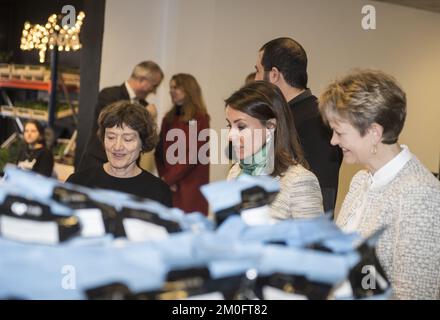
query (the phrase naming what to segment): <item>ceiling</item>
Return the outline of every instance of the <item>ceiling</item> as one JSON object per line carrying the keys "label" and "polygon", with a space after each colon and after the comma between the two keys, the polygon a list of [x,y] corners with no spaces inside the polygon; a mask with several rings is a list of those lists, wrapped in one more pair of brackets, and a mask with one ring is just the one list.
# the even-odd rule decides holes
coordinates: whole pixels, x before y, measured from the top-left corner
{"label": "ceiling", "polygon": [[381,2],[385,2],[400,5],[411,7],[424,10],[433,12],[440,13],[440,0],[375,0]]}

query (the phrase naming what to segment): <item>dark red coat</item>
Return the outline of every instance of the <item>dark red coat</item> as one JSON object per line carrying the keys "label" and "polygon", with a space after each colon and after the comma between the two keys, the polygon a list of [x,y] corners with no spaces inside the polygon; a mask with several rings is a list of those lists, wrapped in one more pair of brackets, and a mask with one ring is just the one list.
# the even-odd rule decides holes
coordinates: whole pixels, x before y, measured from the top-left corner
{"label": "dark red coat", "polygon": [[[208,204],[200,191],[200,187],[205,184],[209,183],[209,163],[204,164],[200,163],[198,156],[199,150],[204,146],[201,153],[209,155],[209,140],[206,136],[202,137],[204,141],[198,139],[200,131],[209,128],[209,115],[196,115],[195,119],[188,122],[179,121],[177,115],[170,124],[164,119],[162,123],[159,144],[156,149],[155,156],[156,164],[159,175],[173,190],[173,185],[178,189],[172,192],[173,196],[173,206],[181,209],[188,213],[198,211],[206,215],[208,214]],[[179,129],[185,134],[180,137],[173,136],[172,141],[166,141],[167,133],[172,129]],[[166,158],[168,152],[175,161],[179,157],[179,162],[175,164],[171,164]],[[193,140],[190,146],[190,139]],[[171,146],[173,148],[168,151]],[[176,151],[180,149],[180,153]]]}

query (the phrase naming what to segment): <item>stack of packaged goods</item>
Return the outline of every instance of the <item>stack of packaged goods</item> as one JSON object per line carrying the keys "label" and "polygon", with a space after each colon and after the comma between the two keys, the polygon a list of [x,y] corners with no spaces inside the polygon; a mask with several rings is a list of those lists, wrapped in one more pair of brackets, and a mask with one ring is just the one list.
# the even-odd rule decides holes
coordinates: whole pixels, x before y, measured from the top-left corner
{"label": "stack of packaged goods", "polygon": [[66,184],[9,166],[5,169],[6,179],[0,183],[0,268],[0,299],[139,299],[158,300],[181,299],[278,299],[383,299],[391,296],[391,288],[375,254],[375,246],[380,232],[365,240],[354,234],[343,234],[327,215],[316,219],[275,221],[269,217],[269,206],[279,190],[278,182],[268,177],[241,177],[237,180],[216,182],[201,188],[215,215],[215,222],[196,212],[187,214],[176,208],[168,208],[149,200],[136,198],[119,192],[87,188]]}

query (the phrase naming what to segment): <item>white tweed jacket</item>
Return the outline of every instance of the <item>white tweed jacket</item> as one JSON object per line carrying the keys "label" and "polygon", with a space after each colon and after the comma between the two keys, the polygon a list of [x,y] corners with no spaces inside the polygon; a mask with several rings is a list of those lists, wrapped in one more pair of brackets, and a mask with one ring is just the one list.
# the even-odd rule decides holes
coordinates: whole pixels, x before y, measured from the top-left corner
{"label": "white tweed jacket", "polygon": [[354,216],[357,211],[362,210],[357,230],[364,238],[386,225],[386,229],[376,248],[378,257],[393,286],[395,298],[402,299],[440,299],[440,182],[423,165],[415,156],[411,155],[410,159],[390,182],[376,188],[370,188],[371,180],[369,173],[363,170],[359,172],[353,177],[351,184],[336,222],[342,229],[349,223],[349,219]]}
{"label": "white tweed jacket", "polygon": [[[280,184],[280,191],[270,206],[270,213],[271,217],[277,219],[300,218],[312,218],[323,214],[322,195],[318,180],[314,174],[300,165],[292,165],[285,173],[282,177],[278,177]],[[230,170],[227,178],[228,180],[236,178],[240,173],[240,168],[237,162]]]}

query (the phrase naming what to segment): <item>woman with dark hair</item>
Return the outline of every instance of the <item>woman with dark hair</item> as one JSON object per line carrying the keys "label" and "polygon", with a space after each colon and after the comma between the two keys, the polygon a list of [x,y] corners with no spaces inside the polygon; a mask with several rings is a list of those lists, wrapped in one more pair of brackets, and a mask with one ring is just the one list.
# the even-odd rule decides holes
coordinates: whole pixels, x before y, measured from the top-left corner
{"label": "woman with dark hair", "polygon": [[[159,143],[155,154],[156,164],[160,177],[170,186],[173,193],[173,206],[181,209],[186,212],[198,211],[206,215],[208,214],[208,204],[199,189],[203,185],[209,183],[209,150],[205,149],[201,159],[198,154],[202,146],[208,145],[209,116],[202,95],[201,89],[197,81],[192,75],[180,73],[173,76],[170,81],[170,94],[174,106],[165,116],[162,123]],[[199,135],[203,130],[206,134],[204,139],[199,139]],[[179,154],[174,155],[176,148]]]}
{"label": "woman with dark hair", "polygon": [[315,217],[323,214],[322,197],[318,181],[315,175],[309,171],[298,138],[291,113],[281,92],[275,85],[264,81],[256,81],[245,86],[231,95],[226,101],[226,117],[229,129],[229,139],[232,143],[235,156],[238,161],[229,172],[228,179],[234,178],[242,174],[257,175],[270,175],[280,180],[280,191],[276,198],[271,205],[271,217],[278,219]]}
{"label": "woman with dark hair", "polygon": [[24,125],[24,132],[23,137],[26,144],[24,149],[20,151],[17,162],[17,166],[23,169],[31,170],[40,174],[51,177],[54,165],[54,161],[53,156],[50,150],[46,148],[44,128],[37,120],[28,120]]}
{"label": "woman with dark hair", "polygon": [[395,297],[401,299],[440,299],[440,183],[406,146],[397,142],[404,125],[407,110],[405,93],[394,78],[380,71],[372,70],[357,70],[331,83],[320,96],[319,108],[323,117],[333,130],[331,144],[340,146],[344,155],[344,162],[351,164],[360,164],[366,168],[358,172],[351,180],[350,187],[336,221],[337,225],[346,232],[356,232],[366,238],[379,230],[385,229],[376,247],[379,259],[392,284]]}
{"label": "woman with dark hair", "polygon": [[88,187],[114,190],[157,201],[167,206],[171,206],[171,196],[169,188],[163,181],[139,167],[140,153],[150,151],[155,147],[158,138],[154,121],[146,109],[138,104],[134,104],[129,101],[120,101],[109,105],[103,109],[98,118],[98,136],[104,147],[108,161],[102,165],[72,174],[66,181]]}

